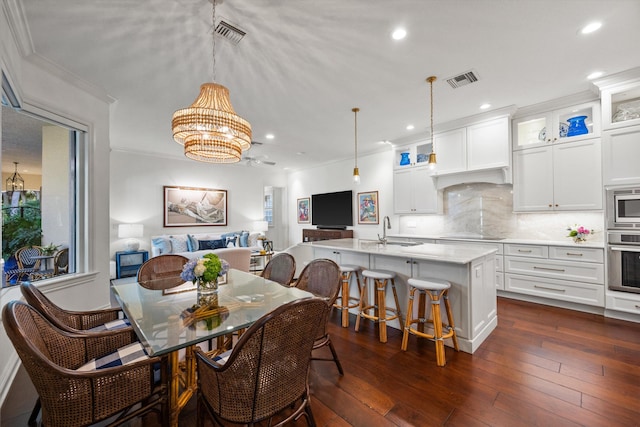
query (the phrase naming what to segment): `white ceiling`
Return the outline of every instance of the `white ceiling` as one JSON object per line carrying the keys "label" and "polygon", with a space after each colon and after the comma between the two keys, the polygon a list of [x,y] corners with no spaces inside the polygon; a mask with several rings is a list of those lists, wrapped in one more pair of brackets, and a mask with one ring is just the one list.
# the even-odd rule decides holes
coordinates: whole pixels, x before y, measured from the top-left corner
{"label": "white ceiling", "polygon": [[[216,14],[248,33],[237,46],[219,38],[216,48],[216,82],[228,86],[235,111],[253,125],[253,139],[265,143],[250,150],[249,155],[277,162],[277,167],[295,168],[353,157],[354,127],[352,108],[358,106],[358,142],[360,154],[382,149],[379,140],[404,140],[412,134],[424,134],[429,129],[428,76],[434,74],[434,120],[436,124],[480,113],[479,106],[488,101],[494,109],[512,105],[522,107],[594,88],[585,76],[598,69],[610,74],[640,66],[640,1],[636,0],[296,0],[226,0],[217,6]],[[170,124],[173,111],[190,105],[197,96],[200,84],[212,80],[211,3],[207,0],[18,0],[22,3],[34,51],[115,98],[110,132],[112,148],[182,156],[182,147],[172,141]],[[444,79],[473,69],[481,79],[476,83],[453,90]],[[598,32],[588,35],[579,34],[580,27],[596,19],[604,24]],[[393,41],[389,34],[400,25],[409,32],[405,40]],[[267,132],[276,135],[274,140],[264,139]],[[404,128],[410,123],[416,126],[411,132]]]}

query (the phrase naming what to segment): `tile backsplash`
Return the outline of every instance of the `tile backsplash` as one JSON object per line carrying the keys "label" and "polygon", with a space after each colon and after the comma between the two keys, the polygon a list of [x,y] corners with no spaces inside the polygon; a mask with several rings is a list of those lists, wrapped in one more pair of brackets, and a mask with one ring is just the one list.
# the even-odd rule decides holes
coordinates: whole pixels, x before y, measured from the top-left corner
{"label": "tile backsplash", "polygon": [[513,213],[513,204],[512,185],[503,185],[477,183],[452,186],[444,189],[444,215],[410,215],[400,216],[399,230],[401,234],[409,234],[435,236],[471,234],[495,237],[561,241],[567,238],[567,228],[577,224],[595,230],[595,234],[588,240],[600,242],[604,240],[604,217],[602,212],[556,212],[534,213]]}

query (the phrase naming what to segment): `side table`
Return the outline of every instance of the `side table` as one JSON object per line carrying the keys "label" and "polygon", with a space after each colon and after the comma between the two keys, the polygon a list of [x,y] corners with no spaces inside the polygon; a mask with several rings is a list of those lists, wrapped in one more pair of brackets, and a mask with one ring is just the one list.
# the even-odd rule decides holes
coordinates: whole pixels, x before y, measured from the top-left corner
{"label": "side table", "polygon": [[142,264],[148,260],[148,251],[119,251],[115,253],[116,263],[116,278],[120,278],[136,276],[138,271]]}

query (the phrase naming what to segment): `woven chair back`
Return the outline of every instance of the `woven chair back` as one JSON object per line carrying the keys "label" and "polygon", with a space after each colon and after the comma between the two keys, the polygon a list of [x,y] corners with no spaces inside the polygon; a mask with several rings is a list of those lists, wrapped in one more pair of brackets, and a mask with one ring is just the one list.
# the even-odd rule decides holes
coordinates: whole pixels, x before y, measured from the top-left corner
{"label": "woven chair back", "polygon": [[40,265],[40,259],[35,259],[32,257],[42,255],[42,249],[38,246],[32,246],[30,247],[23,247],[17,250],[15,255],[17,263],[19,268],[32,268],[37,269]]}
{"label": "woven chair back", "polygon": [[262,273],[263,278],[277,282],[285,286],[289,286],[293,279],[296,269],[296,264],[295,259],[291,254],[285,253],[279,253],[272,258],[267,264]]}
{"label": "woven chair back", "polygon": [[189,260],[184,256],[173,254],[166,254],[154,257],[144,263],[139,270],[137,275],[137,279],[140,285],[148,289],[161,290],[171,288],[185,283],[180,277],[183,267]]}
{"label": "woven chair back", "polygon": [[27,303],[36,309],[53,323],[59,325],[61,324],[75,330],[79,330],[84,329],[82,323],[82,319],[78,316],[61,308],[52,302],[33,284],[27,282],[21,284],[20,287],[21,292]]}
{"label": "woven chair back", "polygon": [[339,266],[333,261],[328,259],[315,259],[308,263],[302,271],[295,285],[296,287],[310,292],[317,296],[325,299],[330,306],[335,302],[339,293],[341,285],[341,274]]}
{"label": "woven chair back", "polygon": [[153,389],[153,364],[161,362],[159,358],[152,358],[132,364],[97,371],[85,372],[75,370],[91,359],[102,356],[123,345],[124,335],[110,333],[100,337],[92,338],[63,331],[55,327],[34,308],[27,304],[17,301],[11,301],[3,308],[2,317],[5,330],[16,350],[39,396],[42,410],[42,425],[70,427],[92,425],[141,402],[145,405],[130,415],[149,412],[155,403],[147,404],[145,400],[151,398],[153,392],[164,399],[164,387]]}
{"label": "woven chair back", "polygon": [[197,357],[199,392],[214,416],[236,423],[253,423],[269,418],[285,409],[289,408],[301,398],[306,406],[308,391],[307,382],[311,353],[319,325],[317,319],[322,318],[329,308],[323,300],[315,298],[306,298],[283,305],[259,319],[243,334],[226,363],[222,366],[215,364],[202,350],[197,350]]}
{"label": "woven chair back", "polygon": [[68,273],[69,257],[69,248],[64,248],[57,252],[54,258],[54,275],[60,275],[58,274]]}

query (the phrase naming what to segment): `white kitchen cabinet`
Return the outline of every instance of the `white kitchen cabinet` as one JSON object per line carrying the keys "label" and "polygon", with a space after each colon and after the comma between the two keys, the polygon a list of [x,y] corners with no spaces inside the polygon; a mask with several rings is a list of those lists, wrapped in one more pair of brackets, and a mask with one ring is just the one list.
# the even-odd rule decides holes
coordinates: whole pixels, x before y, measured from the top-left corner
{"label": "white kitchen cabinet", "polygon": [[602,200],[601,147],[601,142],[599,138],[595,138],[567,143],[544,146],[514,151],[514,211],[519,212],[544,211],[564,211],[601,210],[603,206]]}
{"label": "white kitchen cabinet", "polygon": [[339,265],[346,264],[358,265],[364,268],[369,268],[369,255],[364,253],[360,253],[348,251],[341,251],[333,249],[321,248],[314,248],[314,259],[322,258],[329,259],[335,262]]}
{"label": "white kitchen cabinet", "polygon": [[509,244],[504,244],[505,278],[504,290],[511,293],[522,294],[554,300],[591,306],[604,307],[605,301],[604,278],[604,249],[596,248],[584,248],[577,246],[560,246]]}
{"label": "white kitchen cabinet", "polygon": [[442,175],[452,173],[464,172],[467,168],[466,163],[467,156],[466,147],[466,128],[461,128],[446,132],[434,134],[434,141],[436,149],[437,161],[437,175]]}
{"label": "white kitchen cabinet", "polygon": [[393,191],[394,207],[395,214],[436,214],[442,212],[442,192],[437,190],[428,166],[416,167],[398,170],[394,171]]}
{"label": "white kitchen cabinet", "polygon": [[619,82],[607,83],[600,85],[601,91],[602,117],[602,122],[603,130],[612,130],[630,126],[640,125],[640,68],[631,71],[625,76],[623,72]]}
{"label": "white kitchen cabinet", "polygon": [[[513,150],[518,150],[558,143],[574,141],[591,138],[600,137],[600,110],[598,102],[589,102],[581,104],[519,118],[513,119]],[[587,133],[571,136],[570,123],[570,118],[585,116],[584,122],[587,128]]]}
{"label": "white kitchen cabinet", "polygon": [[489,242],[466,241],[454,240],[438,239],[436,244],[461,245],[496,249],[495,262],[495,285],[496,289],[504,289],[504,263],[503,244],[499,243]]}
{"label": "white kitchen cabinet", "polygon": [[434,135],[438,163],[437,176],[441,176],[450,174],[499,168],[510,167],[509,118],[507,116],[481,122],[462,128]]}
{"label": "white kitchen cabinet", "polygon": [[503,117],[493,120],[483,122],[467,127],[467,170],[477,170],[493,168],[510,167],[510,156],[511,150],[509,142],[509,117]]}
{"label": "white kitchen cabinet", "polygon": [[640,125],[636,126],[623,127],[603,132],[603,172],[605,185],[636,185],[640,184]]}

